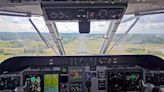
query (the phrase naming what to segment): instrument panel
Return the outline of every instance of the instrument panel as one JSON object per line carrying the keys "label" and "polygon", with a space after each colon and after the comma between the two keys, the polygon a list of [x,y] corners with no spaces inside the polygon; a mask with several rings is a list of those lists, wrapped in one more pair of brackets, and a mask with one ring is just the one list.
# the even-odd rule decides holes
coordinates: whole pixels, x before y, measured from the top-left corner
{"label": "instrument panel", "polygon": [[[118,55],[114,56],[56,56],[52,57],[48,56],[44,57],[17,57],[9,59],[0,64],[0,92],[19,92],[21,87],[24,91],[22,92],[140,92],[140,85],[139,81],[143,79],[145,83],[151,83],[160,86],[164,85],[164,81],[163,60],[157,57],[149,55],[137,55],[121,56]],[[9,67],[13,66],[12,69]]]}

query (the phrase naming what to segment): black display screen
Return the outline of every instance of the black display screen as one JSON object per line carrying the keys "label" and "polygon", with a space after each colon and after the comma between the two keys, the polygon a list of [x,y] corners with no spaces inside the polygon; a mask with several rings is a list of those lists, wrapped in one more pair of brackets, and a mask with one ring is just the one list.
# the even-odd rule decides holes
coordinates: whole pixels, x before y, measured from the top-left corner
{"label": "black display screen", "polygon": [[39,74],[31,74],[29,75],[25,75],[25,85],[27,86],[26,90],[29,92],[43,92],[43,80],[42,82],[43,76]]}
{"label": "black display screen", "polygon": [[59,74],[50,74],[46,73],[48,74],[32,74],[24,75],[24,81],[26,82],[24,82],[26,86],[26,89],[24,89],[28,92],[59,92]]}

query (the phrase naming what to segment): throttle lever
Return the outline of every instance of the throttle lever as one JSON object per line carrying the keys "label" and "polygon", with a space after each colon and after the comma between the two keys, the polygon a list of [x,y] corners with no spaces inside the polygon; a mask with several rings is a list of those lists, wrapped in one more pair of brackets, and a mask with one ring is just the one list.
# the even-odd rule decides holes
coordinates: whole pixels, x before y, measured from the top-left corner
{"label": "throttle lever", "polygon": [[18,87],[14,89],[14,92],[30,92],[26,89],[27,85],[27,82],[24,83],[26,84],[22,87]]}
{"label": "throttle lever", "polygon": [[156,86],[152,85],[154,84],[148,83],[144,83],[144,81],[142,80],[139,81],[140,84],[141,92],[164,92],[164,88]]}
{"label": "throttle lever", "polygon": [[140,84],[141,92],[153,92],[153,90],[155,86],[153,84],[149,83],[147,83],[145,84],[143,80],[140,80],[139,82]]}

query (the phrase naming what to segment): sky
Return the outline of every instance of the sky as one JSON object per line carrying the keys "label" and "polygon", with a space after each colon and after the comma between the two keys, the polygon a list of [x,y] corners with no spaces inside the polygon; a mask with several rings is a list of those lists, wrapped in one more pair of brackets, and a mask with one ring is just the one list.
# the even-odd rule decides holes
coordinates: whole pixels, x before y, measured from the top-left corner
{"label": "sky", "polygon": [[[140,17],[140,19],[132,29],[130,32],[131,33],[164,33],[164,14],[157,14],[155,15],[148,15]],[[30,18],[17,17],[1,16],[0,17],[0,32],[36,32],[30,23],[28,19]],[[78,33],[78,23],[76,22],[57,22],[56,24],[58,29],[60,33]],[[93,21],[95,22],[91,22],[91,33],[106,33],[109,25],[111,21]],[[43,19],[43,17],[33,17],[31,18],[41,32],[48,32],[48,30]],[[124,33],[128,28],[134,21],[135,20],[132,20],[125,23],[121,23],[118,28],[117,33]],[[123,20],[128,18],[133,16],[132,15],[128,16],[127,16],[128,15],[124,16]]]}

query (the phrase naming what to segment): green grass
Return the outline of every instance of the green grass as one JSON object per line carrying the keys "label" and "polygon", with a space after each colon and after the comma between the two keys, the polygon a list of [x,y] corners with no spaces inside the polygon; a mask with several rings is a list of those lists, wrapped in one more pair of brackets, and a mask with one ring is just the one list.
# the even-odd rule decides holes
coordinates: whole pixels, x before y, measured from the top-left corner
{"label": "green grass", "polygon": [[[25,44],[21,47],[16,48],[15,46],[16,43],[4,41],[0,41],[0,61],[3,61],[7,59],[8,58],[16,56],[54,56],[56,55],[53,51],[52,49],[46,47],[44,43],[43,42],[35,41],[31,41],[23,42],[27,44]],[[164,59],[164,52],[163,50],[164,44],[128,44],[122,43],[117,46],[114,47],[109,54],[116,54],[114,55],[121,54],[150,54],[158,56]],[[89,50],[90,54],[99,54],[101,46],[103,42],[103,39],[95,39],[85,38],[86,45],[86,49]],[[81,49],[79,47],[80,41],[80,39],[76,39],[68,42],[64,44],[64,48],[66,53],[66,55],[76,55],[76,52]],[[110,47],[114,44],[113,42]]]}
{"label": "green grass", "polygon": [[1,62],[11,57],[11,56],[0,54],[0,62]]}

